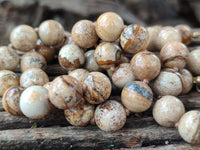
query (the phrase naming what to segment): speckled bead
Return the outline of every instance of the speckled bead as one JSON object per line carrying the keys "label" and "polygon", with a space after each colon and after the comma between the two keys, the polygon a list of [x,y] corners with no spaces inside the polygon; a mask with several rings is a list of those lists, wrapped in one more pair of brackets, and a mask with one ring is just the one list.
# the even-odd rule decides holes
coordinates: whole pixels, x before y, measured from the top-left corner
{"label": "speckled bead", "polygon": [[182,84],[181,80],[177,74],[173,72],[165,71],[161,71],[157,78],[152,82],[152,86],[153,90],[157,95],[162,96],[168,95],[177,96],[182,92]]}
{"label": "speckled bead", "polygon": [[34,85],[38,85],[42,86],[46,83],[49,82],[49,79],[47,74],[42,70],[38,68],[33,68],[28,70],[27,70],[24,72],[22,74],[20,78],[20,86],[24,88],[26,88]]}
{"label": "speckled bead", "polygon": [[23,72],[29,69],[34,68],[38,68],[44,70],[45,70],[45,69],[47,65],[47,63],[44,57],[40,54],[36,52],[28,52],[24,54],[21,58],[20,69],[21,67],[21,72]]}
{"label": "speckled bead", "polygon": [[126,119],[126,112],[123,106],[118,102],[114,100],[110,100],[106,102],[102,104],[101,104],[96,108],[95,113],[95,121],[97,125],[101,130],[105,131],[109,131],[111,132],[116,131],[120,129],[125,125]]}
{"label": "speckled bead", "polygon": [[64,38],[64,29],[62,25],[58,22],[54,20],[47,20],[43,22],[42,22],[39,27],[38,30],[39,36],[41,40],[45,45],[50,46],[54,46],[58,45],[63,42]]}
{"label": "speckled bead", "polygon": [[15,87],[12,87],[6,90],[2,98],[3,106],[6,111],[12,115],[17,116],[21,116],[23,115],[21,111],[19,106],[19,102],[21,94],[22,93],[24,89],[18,86],[13,86]]}
{"label": "speckled bead", "polygon": [[31,26],[25,25],[20,25],[16,27],[12,30],[12,31],[10,35],[10,39],[12,46],[16,49],[20,51],[25,52],[29,51],[35,47],[37,39],[37,35],[35,31]]}
{"label": "speckled bead", "polygon": [[153,80],[159,74],[161,67],[160,59],[153,53],[149,51],[143,51],[138,53],[131,59],[131,60],[130,64],[134,75],[136,78],[136,79],[143,80],[145,79],[151,81],[149,80]]}
{"label": "speckled bead", "polygon": [[94,54],[95,50],[90,50],[86,52],[85,55],[85,63],[84,68],[91,72],[92,71],[102,71],[102,70],[96,62],[94,56]]}
{"label": "speckled bead", "polygon": [[115,64],[119,64],[120,62],[121,54],[121,50],[119,46],[113,43],[105,42],[104,42],[100,44],[96,47],[94,54],[94,57],[96,62],[99,66],[100,67],[104,69],[107,69],[115,65]]}
{"label": "speckled bead", "polygon": [[99,104],[103,102],[108,99],[111,93],[112,88],[111,83],[108,77],[102,73],[98,72],[90,72],[87,77],[84,81],[83,84],[85,87],[84,92],[84,96],[85,100],[86,100],[91,104]]}
{"label": "speckled bead", "polygon": [[38,85],[29,87],[22,92],[20,99],[20,108],[23,114],[27,117],[33,119],[40,119],[47,115],[51,109],[51,105],[48,99],[48,90],[45,88],[41,86],[36,86]]}
{"label": "speckled bead", "polygon": [[167,27],[163,27],[160,31],[157,37],[156,44],[157,49],[159,50],[163,49],[162,48],[166,43],[174,41],[181,42],[182,40],[180,32],[174,28],[169,26],[165,26]]}
{"label": "speckled bead", "polygon": [[69,123],[75,126],[85,126],[89,123],[91,119],[94,115],[95,106],[90,104],[86,102],[82,102],[80,103],[76,106],[69,109],[64,110],[65,117]]}
{"label": "speckled bead", "polygon": [[134,112],[143,112],[147,110],[152,104],[153,98],[153,94],[151,88],[146,84],[140,81],[132,81],[125,85],[125,86],[122,91],[121,95],[121,99],[123,104],[129,111]]}
{"label": "speckled bead", "polygon": [[135,80],[135,77],[132,71],[132,69],[129,63],[123,63],[121,64],[116,68],[112,74],[112,80],[113,84],[117,86],[119,88],[123,88],[125,85],[131,81]]}
{"label": "speckled bead", "polygon": [[174,41],[170,42],[168,42],[168,43],[164,45],[160,52],[160,57],[163,67],[170,68],[176,68],[180,69],[184,68],[187,63],[189,54],[189,50],[188,49],[185,45],[180,42]]}
{"label": "speckled bead", "polygon": [[104,41],[110,42],[114,41],[119,38],[120,35],[123,29],[124,25],[124,23],[121,17],[117,14],[113,12],[106,12],[99,16],[96,22],[95,29],[98,36]]}
{"label": "speckled bead", "polygon": [[85,59],[83,50],[78,47],[79,46],[72,44],[67,45],[63,46],[59,53],[58,57],[59,63],[64,69],[69,70],[73,70],[80,67],[85,63]]}
{"label": "speckled bead", "polygon": [[192,51],[189,53],[189,54],[187,66],[188,70],[190,70],[193,74],[198,75],[200,75],[200,58],[199,60],[200,56],[200,49],[196,49]]}
{"label": "speckled bead", "polygon": [[89,73],[87,70],[80,68],[81,69],[76,69],[70,72],[69,71],[69,76],[71,76],[75,78],[76,79],[81,83],[86,79]]}
{"label": "speckled bead", "polygon": [[0,70],[12,70],[16,69],[18,64],[19,64],[19,57],[15,50],[9,47],[5,46],[1,46],[0,49]]}
{"label": "speckled bead", "polygon": [[187,142],[193,144],[200,144],[200,112],[196,110],[191,110],[193,111],[190,111],[184,114],[181,118],[178,125],[178,130],[181,137]]}
{"label": "speckled bead", "polygon": [[17,74],[14,73],[14,72],[7,70],[0,70],[0,86],[1,84],[0,89],[0,96],[3,96],[4,92],[9,88],[13,86],[18,86],[19,84],[19,79],[17,75]]}
{"label": "speckled bead", "polygon": [[94,46],[97,42],[98,38],[97,34],[95,30],[95,26],[94,23],[88,20],[82,20],[78,21],[72,28],[72,30],[71,34],[72,38],[75,43],[76,44],[80,47],[84,48],[88,48]]}
{"label": "speckled bead", "polygon": [[120,37],[120,43],[124,51],[128,53],[132,53],[133,54],[146,49],[149,43],[149,35],[148,30],[144,27],[138,24],[133,24],[131,25],[130,25],[124,29]]}
{"label": "speckled bead", "polygon": [[185,112],[185,109],[183,103],[177,98],[173,96],[169,96],[170,95],[166,96],[161,97],[163,98],[158,99],[154,105],[153,110],[153,117],[156,121],[156,122],[162,126],[167,127],[174,127],[175,125],[179,120]]}
{"label": "speckled bead", "polygon": [[59,76],[52,81],[50,86],[49,89],[49,98],[52,104],[57,108],[62,109],[66,109],[71,108],[77,105],[82,101],[84,101],[83,97],[83,93],[82,86],[80,82],[74,78],[68,75],[61,75],[63,76]]}

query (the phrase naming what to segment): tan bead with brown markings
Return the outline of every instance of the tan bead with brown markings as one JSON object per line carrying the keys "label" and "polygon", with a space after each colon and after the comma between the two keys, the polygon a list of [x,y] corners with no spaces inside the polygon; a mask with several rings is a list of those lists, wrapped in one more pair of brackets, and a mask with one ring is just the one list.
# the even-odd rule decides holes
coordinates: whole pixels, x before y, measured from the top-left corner
{"label": "tan bead with brown markings", "polygon": [[181,137],[187,142],[193,144],[200,144],[200,112],[196,110],[192,110],[190,111],[185,113],[181,118],[178,124],[178,130]]}
{"label": "tan bead with brown markings", "polygon": [[64,110],[65,117],[69,123],[75,126],[86,126],[90,121],[93,116],[94,116],[95,106],[83,101],[83,102],[80,103],[76,106],[69,109]]}
{"label": "tan bead with brown markings", "polygon": [[70,71],[80,67],[85,63],[85,58],[83,50],[81,49],[76,45],[72,44],[68,44],[68,45],[63,46],[59,53],[58,60],[59,60],[59,64],[65,69]]}
{"label": "tan bead with brown markings", "polygon": [[9,47],[5,46],[1,46],[0,49],[0,70],[12,70],[16,69],[18,64],[19,64],[19,60],[20,60],[18,55],[15,50]]}
{"label": "tan bead with brown markings", "polygon": [[186,44],[187,46],[190,42],[191,44],[192,36],[192,32],[191,28],[187,25],[180,24],[180,25],[175,26],[176,30],[177,28],[181,34],[182,39],[182,43]]}
{"label": "tan bead with brown markings", "polygon": [[96,26],[95,28],[98,36],[104,41],[110,42],[114,41],[119,38],[120,35],[123,29],[124,25],[124,23],[121,17],[117,14],[113,12],[108,12],[101,14],[98,18],[96,22]]}
{"label": "tan bead with brown markings", "polygon": [[84,96],[85,100],[86,100],[91,104],[99,104],[103,102],[108,99],[111,93],[112,88],[111,83],[108,77],[102,73],[98,72],[90,72],[87,77],[84,81],[83,84],[85,87],[84,92]]}
{"label": "tan bead with brown markings", "polygon": [[72,30],[71,35],[74,42],[79,46],[83,48],[88,48],[93,46],[97,43],[98,37],[96,32],[94,23],[88,20],[81,20],[77,22],[72,28]]}
{"label": "tan bead with brown markings", "polygon": [[138,24],[133,24],[131,25],[130,25],[124,29],[120,37],[120,43],[123,50],[128,53],[132,53],[133,54],[146,49],[149,43],[149,35],[148,30],[144,27]]}
{"label": "tan bead with brown markings", "polygon": [[181,94],[185,94],[189,93],[193,86],[193,77],[189,70],[185,69],[180,69],[178,73],[179,76],[182,82],[182,90]]}
{"label": "tan bead with brown markings", "polygon": [[3,96],[4,92],[9,88],[13,86],[18,86],[19,84],[19,77],[14,72],[7,70],[0,70],[0,86],[1,84],[0,89],[0,96]]}
{"label": "tan bead with brown markings", "polygon": [[130,64],[133,71],[133,73],[136,78],[136,79],[143,80],[145,79],[151,81],[149,80],[153,80],[159,74],[161,67],[160,59],[153,53],[149,51],[144,51],[137,53],[131,60]]}
{"label": "tan bead with brown markings", "polygon": [[13,86],[15,87],[12,87],[6,90],[2,98],[3,106],[6,111],[12,115],[17,116],[21,116],[23,115],[21,111],[19,106],[19,102],[21,94],[22,93],[24,89],[18,86]]}
{"label": "tan bead with brown markings", "polygon": [[178,96],[182,91],[182,89],[183,89],[181,80],[177,74],[173,72],[165,71],[161,71],[157,78],[152,82],[152,88],[155,93],[160,96],[170,95],[174,96]]}
{"label": "tan bead with brown markings", "polygon": [[29,51],[35,47],[37,39],[37,35],[35,31],[31,26],[25,25],[20,25],[16,27],[12,30],[12,31],[10,35],[10,39],[12,46],[16,49],[20,51],[25,52]]}
{"label": "tan bead with brown markings", "polygon": [[189,53],[188,61],[187,66],[187,67],[192,73],[196,75],[200,75],[200,58],[199,60],[200,56],[200,49],[195,49]]}
{"label": "tan bead with brown markings", "polygon": [[49,89],[49,98],[52,104],[56,107],[60,109],[66,109],[71,108],[77,105],[82,101],[84,101],[83,97],[83,93],[82,86],[80,82],[74,78],[68,75],[61,75],[63,76],[59,76],[52,81],[50,86]]}
{"label": "tan bead with brown markings", "polygon": [[119,88],[123,88],[125,85],[131,81],[135,80],[135,77],[132,71],[132,69],[129,63],[123,63],[121,64],[116,68],[112,74],[112,80],[113,84],[117,86]]}
{"label": "tan bead with brown markings", "polygon": [[160,31],[157,37],[156,44],[157,49],[160,50],[164,47],[163,46],[169,42],[175,41],[180,42],[182,41],[181,35],[179,31],[172,27],[168,26],[164,27],[160,30]]}
{"label": "tan bead with brown markings", "polygon": [[181,42],[173,41],[172,42],[168,42],[168,43],[164,45],[160,52],[160,57],[163,67],[170,68],[176,68],[180,69],[184,68],[187,63],[189,55],[189,51],[187,47],[183,44]]}
{"label": "tan bead with brown markings", "polygon": [[115,65],[115,64],[119,64],[120,62],[121,54],[121,50],[119,46],[113,43],[105,42],[101,43],[96,47],[94,54],[94,57],[96,62],[99,66],[100,67],[104,69],[107,69]]}
{"label": "tan bead with brown markings", "polygon": [[54,46],[58,45],[63,42],[64,38],[64,29],[62,25],[58,22],[54,20],[47,20],[43,22],[42,22],[39,27],[39,32],[38,30],[39,36],[40,38],[43,43],[48,46]]}
{"label": "tan bead with brown markings", "polygon": [[147,27],[148,33],[149,31],[149,36],[150,40],[148,45],[147,50],[152,51],[156,51],[157,50],[156,45],[156,43],[157,37],[162,27],[157,25],[155,26]]}
{"label": "tan bead with brown markings", "polygon": [[38,85],[42,86],[46,83],[49,82],[49,79],[47,74],[42,70],[38,68],[31,68],[33,69],[29,69],[22,73],[22,74],[20,78],[20,86],[24,88],[26,88],[34,85]]}
{"label": "tan bead with brown markings", "polygon": [[167,127],[175,127],[175,125],[179,120],[185,112],[185,109],[183,103],[177,98],[173,96],[169,96],[170,95],[166,96],[161,97],[163,98],[158,99],[154,105],[153,110],[153,117],[156,121],[156,122],[162,126]]}
{"label": "tan bead with brown markings", "polygon": [[132,81],[125,85],[125,86],[122,91],[121,96],[121,100],[123,104],[129,111],[134,112],[143,112],[150,108],[150,107],[152,104],[153,98],[153,94],[151,88],[146,84],[140,81]]}
{"label": "tan bead with brown markings", "polygon": [[126,112],[123,106],[118,102],[114,100],[109,100],[106,102],[101,104],[96,108],[95,113],[95,121],[97,125],[101,130],[105,131],[109,131],[111,132],[116,131],[120,129],[125,125],[126,119]]}
{"label": "tan bead with brown markings", "polygon": [[43,56],[40,54],[36,52],[28,52],[24,54],[21,58],[20,69],[21,67],[21,72],[23,72],[29,69],[34,68],[38,68],[44,70],[45,70],[45,69],[47,65],[47,63],[44,57],[45,56]]}

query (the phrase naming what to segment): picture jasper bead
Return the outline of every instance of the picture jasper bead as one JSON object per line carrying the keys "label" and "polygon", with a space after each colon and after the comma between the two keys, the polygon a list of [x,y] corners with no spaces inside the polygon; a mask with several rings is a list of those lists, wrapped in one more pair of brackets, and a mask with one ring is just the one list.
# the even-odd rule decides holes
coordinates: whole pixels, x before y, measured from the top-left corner
{"label": "picture jasper bead", "polygon": [[68,75],[61,75],[63,76],[59,76],[52,81],[50,86],[49,89],[49,98],[52,104],[57,108],[62,109],[66,109],[71,108],[77,105],[82,101],[84,101],[83,97],[83,93],[82,86],[80,82],[74,78]]}
{"label": "picture jasper bead", "polygon": [[178,73],[180,74],[178,74],[182,82],[182,90],[181,94],[185,94],[189,93],[193,86],[193,77],[189,70],[185,69],[180,69]]}
{"label": "picture jasper bead", "polygon": [[181,118],[178,124],[178,130],[181,137],[187,142],[193,144],[200,144],[200,112],[196,110],[191,110],[193,111],[190,111],[184,114]]}
{"label": "picture jasper bead", "polygon": [[38,30],[39,36],[41,40],[45,45],[50,46],[54,46],[58,45],[63,42],[64,38],[64,29],[62,25],[58,22],[54,20],[47,20],[43,22],[42,22],[39,27]]}
{"label": "picture jasper bead", "polygon": [[23,72],[29,69],[34,68],[38,68],[44,70],[46,69],[47,63],[44,57],[45,56],[43,56],[40,54],[36,52],[28,52],[24,54],[21,58],[20,69],[21,67],[21,72]]}
{"label": "picture jasper bead", "polygon": [[100,68],[107,69],[115,65],[115,64],[119,64],[120,62],[121,54],[121,50],[119,46],[113,43],[105,42],[101,43],[96,47],[94,54],[94,57],[96,62],[99,66]]}
{"label": "picture jasper bead", "polygon": [[85,126],[89,123],[91,119],[94,115],[95,106],[83,101],[84,102],[80,102],[77,106],[64,110],[65,117],[69,123],[75,126]]}
{"label": "picture jasper bead", "polygon": [[12,87],[6,90],[2,98],[3,106],[6,111],[12,115],[17,116],[21,116],[23,115],[20,109],[19,103],[21,94],[22,93],[24,89],[18,86],[13,86],[15,87]]}
{"label": "picture jasper bead", "polygon": [[80,67],[85,63],[85,59],[83,50],[78,47],[79,46],[72,44],[68,44],[70,45],[66,45],[62,47],[59,53],[58,57],[59,63],[61,66],[62,67],[67,70],[73,70]]}
{"label": "picture jasper bead", "polygon": [[109,98],[111,93],[112,88],[111,83],[108,77],[102,73],[98,72],[90,72],[85,80],[84,80],[83,84],[85,88],[84,91],[84,96],[85,100],[89,102],[91,104],[99,104],[103,102]]}
{"label": "picture jasper bead", "polygon": [[128,53],[132,53],[133,54],[146,49],[149,43],[149,35],[148,30],[144,27],[138,24],[133,24],[131,25],[130,25],[124,29],[120,37],[120,43],[123,50]]}
{"label": "picture jasper bead", "polygon": [[185,45],[180,42],[174,41],[170,42],[168,42],[168,43],[164,45],[160,52],[160,57],[163,67],[170,68],[176,68],[180,69],[184,68],[187,63],[189,54],[189,50],[188,49]]}
{"label": "picture jasper bead", "polygon": [[148,45],[147,50],[152,51],[156,51],[157,50],[156,43],[158,35],[162,27],[160,26],[156,26],[158,25],[155,26],[147,27],[147,29],[149,33],[149,38],[150,40]]}
{"label": "picture jasper bead", "polygon": [[25,25],[20,25],[16,27],[12,30],[12,31],[10,35],[10,39],[12,46],[16,49],[20,51],[26,52],[29,51],[35,47],[37,40],[37,35],[35,31],[31,26]]}
{"label": "picture jasper bead", "polygon": [[140,52],[135,55],[134,56],[131,60],[131,62],[130,62],[133,73],[136,78],[136,79],[143,80],[145,79],[150,81],[151,80],[152,80],[157,77],[160,71],[161,67],[160,59],[153,53],[145,50]]}
{"label": "picture jasper bead", "polygon": [[40,119],[47,115],[51,109],[51,105],[48,99],[48,90],[45,88],[41,86],[36,85],[34,86],[29,87],[22,92],[20,99],[20,108],[23,114],[27,117],[33,119]]}
{"label": "picture jasper bead", "polygon": [[99,16],[96,22],[95,27],[96,32],[99,37],[104,41],[110,42],[114,41],[119,38],[120,35],[123,29],[124,25],[124,23],[121,17],[117,14],[113,12],[106,12]]}
{"label": "picture jasper bead", "polygon": [[187,25],[181,25],[183,24],[175,26],[176,30],[177,28],[178,30],[181,34],[182,39],[182,43],[186,44],[187,46],[190,42],[191,44],[192,36],[192,29]]}
{"label": "picture jasper bead", "polygon": [[109,131],[111,132],[116,131],[120,129],[125,125],[126,119],[126,112],[123,106],[118,102],[114,100],[108,100],[108,101],[101,104],[96,108],[95,113],[95,120],[96,124],[101,130],[105,131]]}
{"label": "picture jasper bead", "polygon": [[75,43],[76,44],[81,47],[84,48],[88,48],[93,46],[97,43],[98,37],[96,32],[94,23],[88,20],[81,20],[79,21],[73,26],[71,34],[72,38]]}
{"label": "picture jasper bead", "polygon": [[175,127],[175,125],[179,120],[185,112],[185,109],[183,103],[177,98],[173,96],[169,96],[170,95],[166,96],[161,97],[163,98],[158,99],[154,105],[153,110],[153,117],[156,121],[156,122],[162,126],[167,127]]}
{"label": "picture jasper bead", "polygon": [[49,82],[49,79],[47,74],[42,70],[38,68],[31,68],[33,69],[29,69],[22,73],[22,74],[20,78],[20,86],[24,88],[26,88],[34,85],[38,85],[42,86],[46,83]]}
{"label": "picture jasper bead", "polygon": [[174,96],[178,96],[182,91],[182,84],[181,80],[177,74],[173,72],[165,71],[161,71],[157,78],[152,82],[152,88],[155,93],[160,96],[170,95]]}
{"label": "picture jasper bead", "polygon": [[123,104],[129,111],[134,112],[143,112],[147,110],[152,104],[153,98],[153,94],[151,88],[146,84],[140,81],[132,81],[125,85],[125,86],[122,91],[121,95],[121,99]]}
{"label": "picture jasper bead", "polygon": [[12,70],[16,69],[18,64],[19,64],[19,57],[15,50],[9,47],[5,46],[0,46],[0,70]]}
{"label": "picture jasper bead", "polygon": [[132,69],[129,63],[123,63],[121,64],[116,68],[112,74],[112,80],[113,84],[119,88],[123,88],[125,85],[131,81],[135,80],[135,77],[132,71]]}
{"label": "picture jasper bead", "polygon": [[164,27],[160,30],[160,31],[157,37],[156,44],[157,49],[160,50],[164,47],[163,46],[169,42],[175,41],[180,42],[182,41],[181,35],[179,31],[172,27],[168,26]]}
{"label": "picture jasper bead", "polygon": [[190,70],[193,74],[197,75],[200,75],[200,58],[199,60],[200,56],[200,49],[196,49],[192,51],[189,53],[187,68],[189,69],[187,70]]}
{"label": "picture jasper bead", "polygon": [[86,52],[85,55],[85,63],[84,68],[88,70],[89,71],[102,71],[102,70],[96,62],[94,56],[94,54],[95,50],[90,50]]}
{"label": "picture jasper bead", "polygon": [[0,86],[1,84],[0,89],[0,96],[3,96],[4,92],[9,88],[13,86],[18,86],[19,84],[19,79],[17,75],[17,74],[14,73],[14,72],[7,70],[0,70]]}

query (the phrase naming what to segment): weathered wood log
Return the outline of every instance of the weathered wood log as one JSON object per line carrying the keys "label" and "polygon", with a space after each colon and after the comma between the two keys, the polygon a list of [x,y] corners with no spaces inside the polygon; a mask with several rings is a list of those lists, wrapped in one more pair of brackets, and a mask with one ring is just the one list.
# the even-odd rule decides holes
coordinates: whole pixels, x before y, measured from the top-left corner
{"label": "weathered wood log", "polygon": [[10,130],[0,131],[0,146],[2,150],[9,147],[10,150],[15,149],[50,149],[48,148],[55,149],[75,149],[79,148],[84,149],[104,149],[127,148],[140,147],[144,145],[148,146],[149,145],[157,145],[157,143],[161,144],[163,140],[163,145],[167,140],[171,144],[177,143],[182,141],[176,129],[174,128],[168,128],[160,127],[157,125],[149,125],[145,127],[134,127],[136,122],[132,122],[132,126],[126,125],[122,130],[112,133],[108,132],[104,132],[99,129],[95,126],[81,127],[83,128],[69,126],[67,127],[43,128],[30,129]]}
{"label": "weathered wood log", "polygon": [[[186,143],[181,142],[178,144],[173,144],[162,146],[155,146],[157,145],[152,146],[137,148],[135,149],[138,150],[156,150],[154,149],[159,150],[198,150],[200,149],[199,146],[195,145],[186,144]],[[126,149],[122,149],[120,150],[124,150]]]}

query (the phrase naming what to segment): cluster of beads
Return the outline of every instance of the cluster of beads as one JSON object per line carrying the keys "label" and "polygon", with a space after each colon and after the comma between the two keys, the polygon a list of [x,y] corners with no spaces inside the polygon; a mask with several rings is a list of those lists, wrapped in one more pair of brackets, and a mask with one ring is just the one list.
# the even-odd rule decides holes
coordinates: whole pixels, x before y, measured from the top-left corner
{"label": "cluster of beads", "polygon": [[[58,22],[54,20],[47,20],[41,23],[38,28],[34,29],[27,25],[20,25],[14,28],[10,36],[11,45],[0,47],[0,82],[2,86],[0,88],[0,96],[3,96],[3,105],[6,111],[13,115],[24,115],[32,119],[39,119],[43,117],[53,110],[60,109],[64,110],[64,114],[68,122],[75,126],[85,126],[93,120],[99,128],[105,131],[115,131],[121,129],[124,125],[127,118],[128,112],[139,113],[146,111],[152,106],[154,98],[157,96],[153,109],[153,116],[156,122],[162,126],[169,127],[173,127],[179,122],[178,128],[179,132],[183,139],[190,143],[200,143],[199,133],[200,121],[200,112],[196,111],[192,111],[185,114],[185,109],[183,103],[176,96],[182,94],[186,94],[191,90],[193,83],[193,75],[200,75],[199,58],[200,50],[189,51],[187,46],[195,35],[187,25],[178,25],[175,27],[168,26],[164,27],[160,26],[145,27],[138,24],[124,25],[123,19],[117,14],[113,12],[106,12],[99,16],[95,23],[89,20],[79,20],[72,28],[71,33],[65,31],[63,26]],[[51,63],[56,57],[61,67],[68,71],[68,74],[59,76],[49,82],[48,76],[45,72],[47,65]],[[115,89],[121,92],[121,102],[110,99],[111,93]],[[187,123],[192,117],[195,132],[191,132],[189,136],[186,135],[190,131],[188,126],[193,126]],[[18,66],[22,73],[20,78],[13,72]]]}

